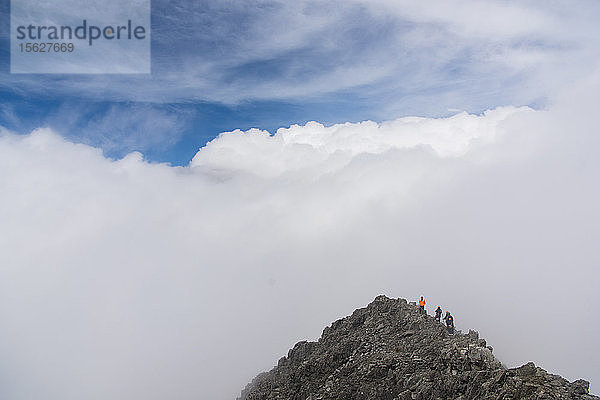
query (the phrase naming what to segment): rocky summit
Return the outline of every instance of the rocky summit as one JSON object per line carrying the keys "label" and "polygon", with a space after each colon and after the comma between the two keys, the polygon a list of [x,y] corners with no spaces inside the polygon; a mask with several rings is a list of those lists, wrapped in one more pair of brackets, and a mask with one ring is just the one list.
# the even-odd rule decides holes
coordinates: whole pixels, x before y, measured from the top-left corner
{"label": "rocky summit", "polygon": [[271,371],[260,374],[243,390],[239,399],[246,400],[271,399],[315,400],[326,399],[394,400],[449,399],[600,399],[588,393],[589,382],[582,380],[570,382],[559,376],[551,374],[530,362],[518,368],[507,369],[492,355],[492,348],[475,332],[449,334],[443,325],[430,316],[420,314],[416,305],[403,299],[391,299],[382,295],[367,306],[325,328],[318,342],[299,341]]}

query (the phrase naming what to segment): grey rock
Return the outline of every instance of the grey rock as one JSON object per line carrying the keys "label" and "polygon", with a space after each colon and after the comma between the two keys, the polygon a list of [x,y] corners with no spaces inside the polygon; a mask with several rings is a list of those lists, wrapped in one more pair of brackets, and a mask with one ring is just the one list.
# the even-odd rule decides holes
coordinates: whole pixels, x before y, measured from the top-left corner
{"label": "grey rock", "polygon": [[299,341],[271,371],[259,374],[242,392],[238,400],[370,400],[457,399],[464,400],[487,399],[540,399],[591,400],[600,398],[589,394],[589,382],[580,379],[570,383],[562,377],[550,374],[531,362],[517,368],[507,369],[492,355],[492,347],[474,331],[464,334],[458,331],[453,335],[448,334],[444,326],[429,316],[419,314],[417,305],[402,299],[391,299],[381,295],[366,307],[356,310],[349,316],[336,321],[326,328],[318,342]]}

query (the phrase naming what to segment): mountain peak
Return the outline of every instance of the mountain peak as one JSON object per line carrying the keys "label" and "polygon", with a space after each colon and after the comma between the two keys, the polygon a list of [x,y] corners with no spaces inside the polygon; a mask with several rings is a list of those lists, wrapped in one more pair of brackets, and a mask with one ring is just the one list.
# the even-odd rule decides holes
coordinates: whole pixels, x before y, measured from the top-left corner
{"label": "mountain peak", "polygon": [[328,399],[392,400],[425,399],[574,399],[588,400],[600,398],[588,394],[589,382],[580,379],[571,383],[562,377],[550,374],[531,362],[517,368],[507,369],[493,356],[493,350],[474,330],[464,335],[460,330],[451,335],[444,325],[428,315],[419,313],[418,307],[404,299],[393,299],[380,294],[366,307],[355,310],[351,315],[336,321],[324,329],[322,336],[317,342],[299,341],[272,370],[258,375],[241,393],[240,400],[279,399],[309,400]]}

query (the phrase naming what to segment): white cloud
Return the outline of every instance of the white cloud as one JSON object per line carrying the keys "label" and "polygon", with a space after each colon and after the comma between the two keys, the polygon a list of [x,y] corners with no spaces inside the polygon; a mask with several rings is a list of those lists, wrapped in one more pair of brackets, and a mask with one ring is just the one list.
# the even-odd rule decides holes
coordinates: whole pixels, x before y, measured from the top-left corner
{"label": "white cloud", "polygon": [[453,311],[460,329],[477,328],[495,346],[497,355],[510,366],[530,359],[569,378],[586,377],[598,386],[600,354],[594,341],[600,322],[590,310],[598,301],[598,166],[594,97],[599,81],[593,78],[573,87],[547,111],[501,107],[479,116],[462,113],[446,119],[405,118],[383,123],[344,124],[327,127],[315,123],[278,130],[274,135],[259,131],[225,133],[200,150],[188,168],[146,163],[138,152],[116,162],[104,158],[100,150],[68,142],[44,128],[22,137],[3,132],[0,138],[0,255],[0,316],[4,325],[0,333],[0,397],[10,399],[221,399],[233,397],[252,376],[274,364],[296,340],[316,338],[325,325],[382,293],[411,298],[425,293],[431,306],[438,303]]}
{"label": "white cloud", "polygon": [[310,122],[303,126],[295,125],[289,128],[281,128],[273,135],[266,131],[254,129],[244,132],[240,130],[222,133],[198,152],[192,161],[190,166],[222,171],[227,170],[248,172],[264,177],[273,177],[290,172],[317,168],[319,173],[329,173],[341,169],[356,157],[362,154],[380,154],[393,150],[406,150],[426,146],[442,157],[463,155],[475,142],[480,145],[491,142],[502,128],[501,123],[511,115],[521,112],[534,112],[528,108],[503,107],[494,110],[486,111],[482,116],[472,115],[463,112],[448,118],[435,119],[415,117],[407,117],[379,124],[371,121],[340,124],[327,127],[317,122]]}

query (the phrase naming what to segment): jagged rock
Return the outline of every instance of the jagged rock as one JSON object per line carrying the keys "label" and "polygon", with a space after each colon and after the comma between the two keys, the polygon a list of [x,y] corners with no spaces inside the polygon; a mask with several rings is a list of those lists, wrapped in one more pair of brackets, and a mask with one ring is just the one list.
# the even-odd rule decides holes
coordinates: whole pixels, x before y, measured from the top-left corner
{"label": "jagged rock", "polygon": [[474,331],[450,335],[442,325],[429,316],[419,314],[416,304],[402,299],[392,299],[379,295],[372,303],[325,328],[318,342],[299,342],[278,363],[276,367],[269,372],[259,374],[241,393],[241,400],[277,399],[282,400],[355,400],[398,400],[453,399],[457,400],[484,399],[562,399],[585,400],[600,399],[588,394],[589,382],[580,379],[571,383],[559,376],[550,374],[530,362],[518,368],[505,369],[492,353],[492,348]]}

